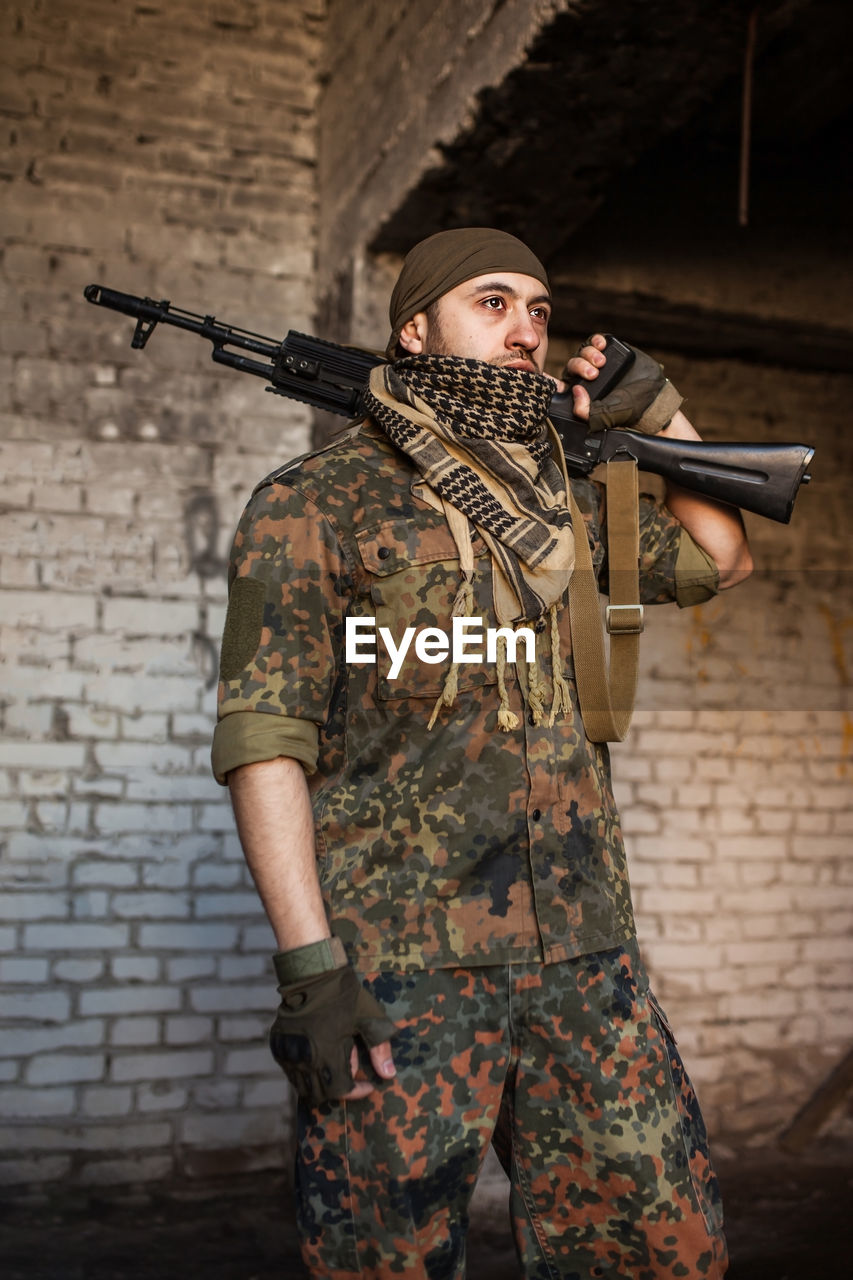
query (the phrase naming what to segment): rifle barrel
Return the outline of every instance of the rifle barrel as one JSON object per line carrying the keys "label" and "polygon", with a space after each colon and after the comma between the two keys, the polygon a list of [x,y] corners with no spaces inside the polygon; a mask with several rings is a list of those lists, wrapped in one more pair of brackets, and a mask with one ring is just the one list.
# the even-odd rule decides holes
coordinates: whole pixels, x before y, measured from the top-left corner
{"label": "rifle barrel", "polygon": [[217,322],[215,317],[190,312],[174,306],[167,300],[157,301],[128,294],[96,284],[90,284],[84,290],[84,295],[88,301],[134,318],[151,326],[144,334],[142,345],[156,324],[163,323],[192,332],[209,340],[217,346],[227,343],[266,356],[271,360],[275,359],[282,344],[273,338]]}

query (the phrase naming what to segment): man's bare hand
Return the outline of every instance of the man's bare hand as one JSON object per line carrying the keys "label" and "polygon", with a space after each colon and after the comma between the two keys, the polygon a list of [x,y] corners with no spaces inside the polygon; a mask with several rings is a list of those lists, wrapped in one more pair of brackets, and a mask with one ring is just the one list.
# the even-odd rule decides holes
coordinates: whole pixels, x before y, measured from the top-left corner
{"label": "man's bare hand", "polygon": [[[357,1047],[353,1045],[350,1058],[350,1068],[355,1083],[353,1089],[343,1096],[343,1100],[358,1100],[367,1096],[376,1089],[376,1084],[368,1079],[360,1067]],[[392,1079],[396,1074],[390,1043],[386,1041],[368,1050],[373,1069],[381,1079]]]}
{"label": "man's bare hand", "polygon": [[[591,381],[598,377],[600,368],[606,363],[606,357],[602,354],[606,344],[605,336],[596,333],[567,362],[563,378],[579,377]],[[573,411],[577,417],[584,421],[588,420],[590,399],[588,392],[582,385],[574,385],[572,391],[574,400]],[[565,392],[570,388],[565,380],[555,378],[556,391]]]}
{"label": "man's bare hand", "polygon": [[596,333],[568,360],[564,376],[573,377],[581,377],[587,380],[593,380],[598,377],[599,370],[606,362],[606,357],[602,354],[607,343],[603,334]]}

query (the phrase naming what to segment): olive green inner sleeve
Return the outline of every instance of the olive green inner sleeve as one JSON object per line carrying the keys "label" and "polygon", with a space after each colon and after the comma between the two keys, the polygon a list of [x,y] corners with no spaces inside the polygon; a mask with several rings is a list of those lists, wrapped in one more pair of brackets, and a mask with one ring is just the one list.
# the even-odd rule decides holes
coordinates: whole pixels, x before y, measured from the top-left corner
{"label": "olive green inner sleeve", "polygon": [[319,749],[319,733],[317,725],[311,721],[274,714],[251,711],[235,711],[224,716],[216,725],[212,748],[212,769],[217,782],[226,786],[228,773],[239,766],[283,757],[299,760],[308,775],[316,772]]}
{"label": "olive green inner sleeve", "polygon": [[683,608],[703,603],[719,592],[719,573],[715,561],[694,540],[686,530],[682,530],[681,540],[675,566],[676,601],[679,607]]}

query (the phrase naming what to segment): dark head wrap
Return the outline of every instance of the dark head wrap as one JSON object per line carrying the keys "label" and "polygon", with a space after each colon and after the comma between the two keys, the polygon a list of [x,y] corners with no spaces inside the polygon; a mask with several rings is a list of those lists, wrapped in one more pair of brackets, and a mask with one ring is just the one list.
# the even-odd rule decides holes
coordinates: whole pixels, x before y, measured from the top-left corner
{"label": "dark head wrap", "polygon": [[550,292],[545,268],[528,247],[516,237],[497,229],[472,227],[439,232],[418,243],[407,256],[391,297],[389,312],[392,331],[386,350],[389,359],[396,359],[399,332],[407,322],[449,291],[467,280],[492,271],[512,272],[535,277]]}

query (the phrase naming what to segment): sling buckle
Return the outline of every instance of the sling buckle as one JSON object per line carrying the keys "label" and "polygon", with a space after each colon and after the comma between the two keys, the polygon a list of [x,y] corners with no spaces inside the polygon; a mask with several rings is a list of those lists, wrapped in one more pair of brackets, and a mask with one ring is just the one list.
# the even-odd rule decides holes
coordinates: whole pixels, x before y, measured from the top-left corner
{"label": "sling buckle", "polygon": [[606,631],[612,635],[620,635],[641,634],[644,629],[644,606],[640,604],[611,604],[606,607]]}

